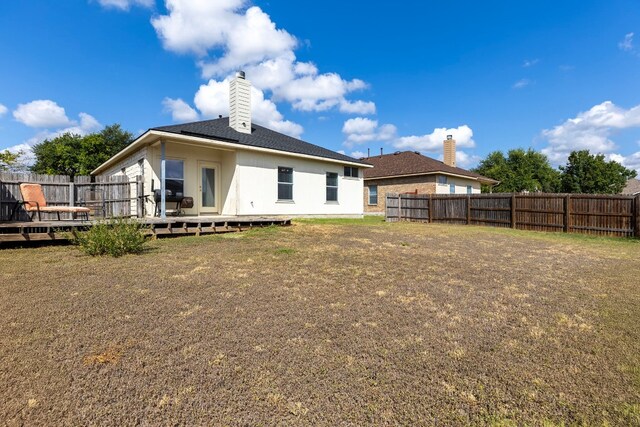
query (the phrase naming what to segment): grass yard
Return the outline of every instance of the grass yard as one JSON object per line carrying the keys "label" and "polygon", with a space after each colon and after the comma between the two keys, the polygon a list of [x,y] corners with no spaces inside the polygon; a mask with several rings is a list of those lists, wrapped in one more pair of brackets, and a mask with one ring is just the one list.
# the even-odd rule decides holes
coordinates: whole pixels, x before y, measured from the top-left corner
{"label": "grass yard", "polygon": [[415,224],[387,224],[371,217],[363,221],[299,221],[289,228],[272,228],[231,235],[153,241],[147,253],[115,259],[87,257],[71,246],[0,250],[0,425],[19,425],[491,425],[502,426],[640,425],[640,241],[524,232],[477,227]]}

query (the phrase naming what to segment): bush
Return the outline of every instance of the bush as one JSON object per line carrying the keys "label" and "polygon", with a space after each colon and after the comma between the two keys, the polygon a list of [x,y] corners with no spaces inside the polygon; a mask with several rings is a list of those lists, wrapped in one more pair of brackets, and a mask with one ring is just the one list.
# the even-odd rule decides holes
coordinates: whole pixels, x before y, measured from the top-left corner
{"label": "bush", "polygon": [[116,257],[131,253],[136,254],[142,252],[147,239],[143,231],[143,226],[138,222],[121,218],[117,218],[96,223],[88,231],[77,233],[72,239],[73,243],[77,245],[85,253],[92,256],[97,256],[108,255]]}

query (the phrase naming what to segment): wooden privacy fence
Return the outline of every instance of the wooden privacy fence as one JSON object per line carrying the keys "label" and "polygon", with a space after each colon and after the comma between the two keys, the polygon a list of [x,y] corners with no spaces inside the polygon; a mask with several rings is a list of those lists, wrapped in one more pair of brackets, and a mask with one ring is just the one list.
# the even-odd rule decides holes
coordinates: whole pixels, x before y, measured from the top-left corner
{"label": "wooden privacy fence", "polygon": [[[12,221],[11,215],[18,201],[22,201],[20,183],[39,183],[42,187],[47,204],[54,206],[86,206],[91,208],[93,217],[128,217],[133,216],[140,217],[144,216],[144,193],[142,177],[137,177],[136,181],[131,181],[125,176],[95,177],[85,176],[77,176],[72,179],[68,176],[60,175],[46,175],[26,173],[11,173],[1,172],[0,177],[0,221]],[[19,206],[13,216],[13,221],[26,221],[30,219],[29,214]],[[58,218],[55,213],[43,213],[43,220],[53,220]],[[69,214],[64,214],[66,219],[70,218]]]}
{"label": "wooden privacy fence", "polygon": [[567,194],[535,193],[537,194],[485,194],[463,195],[388,194],[386,198],[386,220],[391,222],[396,221],[414,221],[481,225],[539,231],[580,233],[611,236],[640,237],[640,196]]}

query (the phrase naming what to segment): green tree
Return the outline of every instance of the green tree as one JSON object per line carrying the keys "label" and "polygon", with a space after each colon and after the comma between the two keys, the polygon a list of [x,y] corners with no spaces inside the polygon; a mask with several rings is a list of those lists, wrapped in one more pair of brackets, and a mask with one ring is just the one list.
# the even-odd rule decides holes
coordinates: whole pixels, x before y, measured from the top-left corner
{"label": "green tree", "polygon": [[500,151],[491,152],[474,171],[484,176],[500,181],[498,185],[493,187],[492,192],[520,192],[525,191],[534,192],[538,191],[547,192],[553,192],[558,191],[560,184],[560,173],[550,165],[546,156],[531,149],[513,149],[508,152],[507,157]]}
{"label": "green tree", "polygon": [[620,193],[626,184],[627,180],[636,176],[636,171],[629,169],[614,161],[606,161],[603,154],[592,155],[588,150],[572,151],[566,165],[560,167],[562,174],[561,179],[562,187],[562,191],[569,193],[612,194],[616,194]]}
{"label": "green tree", "polygon": [[79,175],[89,175],[91,171],[128,145],[133,140],[133,135],[129,132],[122,130],[119,123],[105,127],[102,131],[84,136],[70,133],[66,133],[52,139],[48,139],[33,147],[35,162],[31,169],[33,172],[47,174],[57,174],[74,176]]}
{"label": "green tree", "polygon": [[24,165],[21,158],[24,155],[24,151],[20,151],[13,153],[7,150],[3,150],[5,151],[0,151],[0,171],[18,171],[24,169]]}

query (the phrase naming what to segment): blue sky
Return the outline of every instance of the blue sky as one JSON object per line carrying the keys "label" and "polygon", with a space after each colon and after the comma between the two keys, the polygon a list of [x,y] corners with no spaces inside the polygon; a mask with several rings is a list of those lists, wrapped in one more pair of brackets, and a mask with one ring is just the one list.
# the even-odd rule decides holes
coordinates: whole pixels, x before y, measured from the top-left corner
{"label": "blue sky", "polygon": [[562,164],[572,149],[591,149],[640,171],[640,4],[637,0],[508,2],[504,1],[409,1],[400,3],[326,0],[319,2],[282,1],[204,0],[25,0],[0,3],[0,148],[27,149],[32,144],[65,131],[88,133],[114,122],[135,133],[160,125],[227,115],[227,83],[234,70],[243,68],[254,85],[254,121],[328,148],[359,156],[368,151],[418,150],[435,158],[443,156],[441,142],[446,134],[454,134],[459,143],[459,164],[469,168],[491,151],[530,146],[547,154],[554,164]]}

